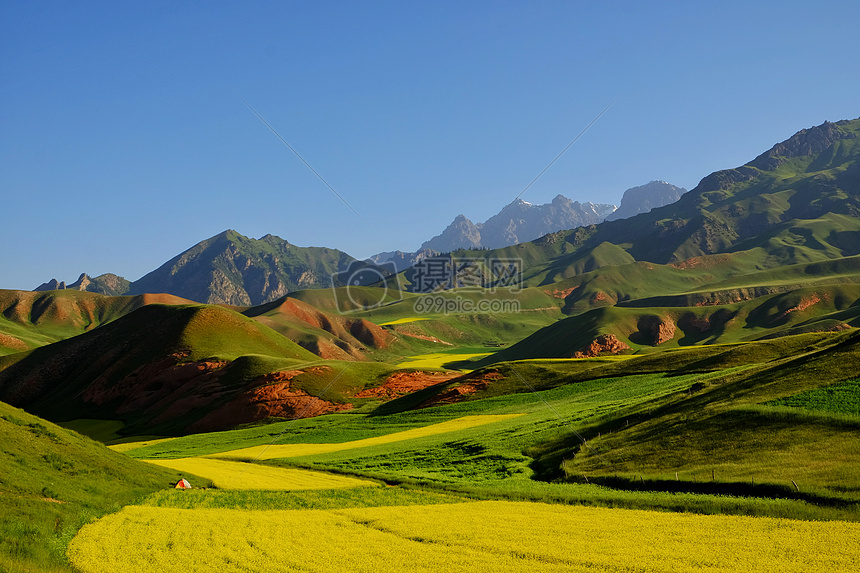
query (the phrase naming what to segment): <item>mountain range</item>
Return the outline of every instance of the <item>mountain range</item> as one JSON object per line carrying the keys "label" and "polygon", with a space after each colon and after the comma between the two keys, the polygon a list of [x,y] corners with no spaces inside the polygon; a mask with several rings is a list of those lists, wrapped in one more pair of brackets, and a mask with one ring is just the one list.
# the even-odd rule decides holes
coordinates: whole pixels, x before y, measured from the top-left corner
{"label": "mountain range", "polygon": [[380,253],[370,258],[377,264],[388,262],[394,263],[398,271],[406,269],[426,257],[462,249],[494,249],[535,240],[550,233],[601,223],[605,220],[625,218],[677,201],[686,190],[662,181],[653,181],[645,185],[629,189],[625,192],[620,206],[573,201],[559,194],[548,204],[534,204],[518,199],[507,205],[497,214],[482,223],[474,223],[461,214],[440,234],[423,243],[416,252],[395,251]]}
{"label": "mountain range", "polygon": [[489,254],[495,256],[519,254],[527,260],[523,284],[540,286],[564,300],[564,312],[571,316],[502,351],[491,360],[544,357],[563,357],[615,348],[615,352],[646,345],[737,341],[820,330],[839,330],[860,326],[860,290],[860,197],[860,120],[846,120],[804,129],[744,165],[710,174],[677,202],[627,220],[612,221],[544,237],[531,243]]}
{"label": "mountain range", "polygon": [[37,287],[35,291],[47,291],[61,289],[73,289],[115,296],[149,293],[168,293],[197,302],[243,306],[257,305],[273,301],[292,291],[311,288],[326,288],[331,286],[331,275],[348,267],[355,259],[342,251],[319,247],[298,247],[279,237],[270,234],[258,239],[248,238],[232,229],[200,242],[136,281],[131,282],[110,273],[92,278],[83,273],[76,282],[67,285],[54,279]]}
{"label": "mountain range", "polygon": [[[357,260],[342,251],[317,247],[298,247],[279,237],[270,234],[258,239],[249,238],[230,229],[195,245],[134,282],[110,273],[91,278],[85,273],[70,284],[53,279],[36,287],[34,291],[79,290],[114,296],[150,293],[167,293],[197,302],[245,306],[265,304],[296,290],[330,287],[332,274],[344,271]],[[534,205],[521,200],[514,201],[484,223],[475,224],[461,215],[441,234],[424,243],[419,251],[412,253],[397,251],[376,255],[370,259],[377,264],[391,262],[400,271],[426,256],[466,248],[495,248],[532,240],[551,232],[597,223],[616,211],[615,205],[580,203],[559,195],[550,204]],[[620,209],[624,213],[646,212],[655,206],[676,200],[684,190],[663,182],[654,182],[626,191]]]}
{"label": "mountain range", "polygon": [[440,234],[423,243],[419,250],[430,249],[440,253],[449,252],[459,249],[498,248],[533,240],[548,233],[600,222],[608,215],[616,210],[616,205],[575,202],[561,195],[557,195],[550,204],[537,205],[518,199],[509,204],[498,213],[482,223],[474,223],[461,214]]}
{"label": "mountain range", "polygon": [[[230,307],[194,304],[188,298],[165,295],[112,296],[69,290],[47,292],[0,291],[0,398],[57,420],[74,410],[74,417],[118,419],[167,432],[214,429],[267,417],[336,411],[353,407],[369,396],[396,396],[386,388],[436,383],[440,380],[391,365],[406,356],[450,348],[484,346],[489,351],[468,366],[473,369],[518,359],[583,357],[705,344],[738,342],[860,328],[860,120],[824,124],[801,131],[742,166],[710,174],[676,202],[632,217],[550,233],[532,241],[490,250],[462,251],[466,256],[521,259],[521,283],[516,293],[455,290],[433,294],[433,301],[515,300],[516,309],[487,313],[418,309],[423,295],[408,291],[413,275],[403,272],[404,291],[393,293],[376,286],[327,288],[326,274],[356,262],[340,251],[301,249],[271,235],[255,241],[230,230],[200,244],[130,286],[133,293],[170,280],[176,293],[208,288],[212,281],[195,282],[197,276],[221,278],[224,291],[203,290],[209,297],[231,300]],[[248,290],[231,289],[234,282],[259,285],[255,291],[277,299],[255,304]],[[78,288],[118,282],[109,278],[81,278]],[[331,385],[331,398],[321,402],[310,398]],[[380,307],[361,310],[363,299],[384,301]],[[346,299],[360,306],[345,309]],[[269,275],[256,270],[268,264]]]}
{"label": "mountain range", "polygon": [[518,199],[507,205],[497,214],[482,223],[474,223],[461,214],[440,234],[423,243],[418,252],[432,251],[445,253],[460,249],[494,249],[531,241],[550,233],[601,223],[605,220],[624,219],[676,201],[687,191],[663,181],[653,181],[645,185],[625,190],[620,207],[609,204],[573,201],[559,194],[549,204],[534,204]]}

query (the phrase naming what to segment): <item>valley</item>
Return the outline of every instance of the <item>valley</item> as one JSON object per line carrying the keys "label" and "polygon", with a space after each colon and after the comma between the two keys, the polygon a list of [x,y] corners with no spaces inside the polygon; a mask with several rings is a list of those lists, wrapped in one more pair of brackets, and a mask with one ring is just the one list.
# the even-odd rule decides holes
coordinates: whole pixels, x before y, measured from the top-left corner
{"label": "valley", "polygon": [[[860,119],[805,128],[739,168],[714,173],[670,203],[631,216],[549,232],[532,241],[436,251],[404,268],[357,260],[335,249],[296,247],[272,235],[252,240],[231,230],[201,243],[141,279],[102,293],[84,289],[0,290],[0,425],[2,448],[0,568],[11,571],[195,570],[256,571],[498,570],[649,571],[853,570],[860,538],[860,226]],[[460,276],[464,261],[486,270],[498,262],[515,262],[516,278],[487,271]],[[438,289],[423,288],[430,262],[453,273]],[[331,277],[357,269],[378,271],[379,280],[331,282]],[[499,311],[461,312],[469,305],[494,303]],[[171,488],[182,477],[192,484],[190,491]]]}

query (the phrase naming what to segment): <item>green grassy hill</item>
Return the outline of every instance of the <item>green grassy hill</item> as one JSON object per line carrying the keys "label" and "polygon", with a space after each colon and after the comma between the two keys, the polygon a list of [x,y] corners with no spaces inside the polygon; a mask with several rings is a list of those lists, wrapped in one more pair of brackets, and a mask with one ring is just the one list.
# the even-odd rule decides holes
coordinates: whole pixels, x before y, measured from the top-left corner
{"label": "green grassy hill", "polygon": [[269,357],[267,373],[318,360],[317,356],[265,326],[236,312],[216,306],[192,305],[180,306],[148,305],[84,334],[30,351],[0,358],[0,394],[5,400],[55,420],[64,421],[76,418],[119,419],[148,433],[154,428],[174,432],[185,427],[244,390],[246,385],[261,375],[258,369],[246,368],[247,360],[239,361],[239,357]]}
{"label": "green grassy hill", "polygon": [[[82,525],[158,490],[170,488],[182,476],[177,472],[135,461],[77,433],[62,428],[4,403],[0,403],[0,468],[0,570],[15,573],[72,572],[65,556],[66,546]],[[187,476],[196,486],[207,485],[207,480]]]}
{"label": "green grassy hill", "polygon": [[190,301],[170,295],[106,296],[83,291],[67,290],[40,292],[0,290],[0,356],[32,349],[86,332],[149,304],[186,304]]}
{"label": "green grassy hill", "polygon": [[[575,278],[566,288],[600,282],[588,295],[602,291],[612,303],[672,292],[678,292],[741,275],[784,266],[836,259],[860,254],[860,217],[860,167],[858,163],[860,120],[827,123],[798,133],[742,167],[713,173],[675,203],[632,218],[550,234],[535,241],[491,251],[457,251],[452,257],[517,258],[523,260],[525,286],[552,285]],[[403,274],[406,285],[412,284],[412,270]],[[573,310],[580,313],[589,308],[579,307]]]}
{"label": "green grassy hill", "polygon": [[[361,317],[331,315],[292,298],[280,302],[244,310],[249,316],[224,307],[211,305],[149,305],[79,335],[34,349],[0,357],[0,398],[62,424],[79,420],[98,420],[116,437],[135,435],[179,435],[190,432],[211,431],[272,418],[299,418],[346,410],[366,409],[412,388],[437,382],[432,368],[398,368],[392,364],[410,355],[426,353],[435,344],[419,336],[407,336],[392,328],[383,328]],[[500,323],[489,315],[485,324],[459,324],[463,331],[478,330],[489,337]],[[393,377],[400,381],[392,391],[373,391]],[[309,352],[298,343],[305,343],[326,357]],[[326,355],[324,343],[337,352]],[[448,333],[461,333],[455,328],[448,328]]]}
{"label": "green grassy hill", "polygon": [[342,315],[322,311],[296,298],[287,297],[269,304],[246,309],[243,313],[300,345],[304,348],[323,358],[329,359],[362,360],[368,353],[372,354],[384,349],[392,342],[392,338],[388,332],[375,324],[358,316]]}
{"label": "green grassy hill", "polygon": [[[650,352],[657,348],[741,342],[808,332],[837,331],[860,327],[860,284],[837,284],[793,289],[783,293],[763,287],[758,292],[746,293],[751,299],[738,302],[684,306],[695,295],[680,295],[673,297],[661,297],[653,301],[634,301],[630,304],[598,308],[557,322],[475,364],[481,366],[496,362],[537,358],[571,358],[578,352],[585,352],[591,343],[602,336],[611,335],[627,347],[622,352]],[[726,299],[738,298],[741,291],[735,290]],[[607,352],[616,354],[620,351],[607,348]],[[667,306],[676,301],[680,306]],[[767,294],[772,290],[778,294]]]}
{"label": "green grassy hill", "polygon": [[[584,434],[589,446],[567,444],[566,450],[552,454],[563,461],[561,470],[571,479],[620,476],[629,481],[670,482],[656,487],[673,488],[672,481],[683,480],[689,490],[707,490],[709,481],[717,492],[721,483],[725,491],[743,491],[749,495],[769,484],[780,484],[782,495],[804,494],[810,500],[835,506],[860,504],[860,483],[856,469],[860,463],[857,435],[860,423],[855,405],[858,401],[855,366],[860,355],[860,339],[856,333],[805,336],[814,343],[777,357],[763,356],[757,360],[754,344],[742,347],[746,356],[742,365],[707,378],[668,400],[651,403],[634,412],[614,414]],[[834,396],[823,408],[815,397],[824,394]],[[710,358],[710,368],[720,364],[718,357]]]}

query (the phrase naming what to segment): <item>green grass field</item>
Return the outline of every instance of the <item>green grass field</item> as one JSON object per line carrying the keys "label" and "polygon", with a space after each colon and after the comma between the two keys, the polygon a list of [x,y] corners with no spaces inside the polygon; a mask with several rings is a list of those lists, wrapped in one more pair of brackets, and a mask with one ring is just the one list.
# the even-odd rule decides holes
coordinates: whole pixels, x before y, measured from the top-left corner
{"label": "green grass field", "polygon": [[797,408],[819,412],[826,412],[856,416],[860,421],[860,380],[854,379],[811,390],[769,402],[768,405],[777,406],[785,406],[791,408]]}
{"label": "green grass field", "polygon": [[[22,450],[10,463],[21,470],[6,478],[0,499],[10,515],[32,515],[26,527],[19,519],[4,522],[6,567],[13,571],[68,570],[63,552],[82,524],[132,502],[155,508],[240,510],[244,511],[384,507],[500,500],[706,514],[742,515],[809,520],[860,521],[860,444],[857,438],[860,421],[851,404],[858,391],[853,367],[860,353],[854,331],[844,333],[803,335],[763,342],[674,349],[619,358],[576,360],[536,360],[495,364],[470,375],[369,409],[168,439],[119,440],[114,453],[95,442],[12,409],[0,420],[10,433],[9,443],[22,443],[16,432],[38,437],[47,448],[42,454]],[[415,410],[415,406],[473,380],[490,381],[456,401]],[[80,420],[68,425],[113,442],[120,427],[116,421]],[[183,492],[168,489],[181,472],[203,476],[190,478],[194,486],[215,484],[221,488]],[[136,477],[121,486],[98,475],[101,467],[112,476],[135,471]],[[139,470],[139,461],[148,460],[174,468]],[[490,424],[463,424],[471,416],[495,416]],[[256,463],[227,462],[217,458],[239,455]],[[358,483],[384,484],[388,487],[349,488]],[[37,485],[25,478],[35,472],[42,478]],[[69,453],[72,442],[87,452]]]}
{"label": "green grass field", "polygon": [[[774,400],[811,392],[841,379],[853,379],[854,334],[805,335],[765,342],[673,350],[619,359],[525,361],[491,366],[494,382],[457,402],[415,410],[414,405],[465,382],[456,380],[382,405],[372,412],[332,415],[218,433],[189,436],[128,451],[129,455],[143,459],[165,459],[205,455],[214,457],[246,448],[250,460],[266,449],[268,464],[321,470],[494,499],[519,499],[661,509],[823,519],[857,519],[860,488],[854,469],[860,465],[856,426],[844,413],[818,413],[775,404]],[[428,434],[422,430],[444,421],[476,415],[520,415],[448,434]],[[386,438],[415,430],[420,432],[407,439]]]}
{"label": "green grass field", "polygon": [[[135,461],[88,438],[0,402],[0,440],[4,444],[0,457],[0,560],[0,570],[12,573],[60,572],[73,571],[65,557],[66,546],[81,526],[90,521],[167,487],[179,479],[179,473]],[[209,484],[207,480],[199,477],[199,484]]]}

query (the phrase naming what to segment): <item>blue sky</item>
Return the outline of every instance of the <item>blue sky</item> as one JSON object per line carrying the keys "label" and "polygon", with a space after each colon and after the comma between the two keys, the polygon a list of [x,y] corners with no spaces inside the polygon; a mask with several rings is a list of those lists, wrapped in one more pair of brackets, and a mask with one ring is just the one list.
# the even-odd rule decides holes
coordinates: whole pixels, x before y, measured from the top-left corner
{"label": "blue sky", "polygon": [[[618,203],[625,189],[659,178],[690,189],[709,172],[740,165],[804,127],[860,116],[856,37],[860,6],[857,2],[319,2],[9,3],[0,4],[0,245],[0,288],[30,289],[51,278],[73,282],[82,271],[93,276],[111,271],[134,281],[197,242],[230,228],[253,238],[272,233],[301,246],[329,246],[362,258],[383,250],[412,250],[447,226],[460,213],[481,222],[511,201],[612,100],[618,101],[521,198],[539,204],[561,193],[575,200]],[[357,217],[255,117],[236,94],[247,100],[362,216]]]}

